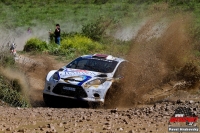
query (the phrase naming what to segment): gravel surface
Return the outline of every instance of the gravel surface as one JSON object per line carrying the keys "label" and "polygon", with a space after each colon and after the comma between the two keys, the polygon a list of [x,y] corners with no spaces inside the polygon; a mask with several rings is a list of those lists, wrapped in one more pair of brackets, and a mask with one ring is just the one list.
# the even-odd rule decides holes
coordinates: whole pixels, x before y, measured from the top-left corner
{"label": "gravel surface", "polygon": [[[10,107],[0,106],[0,132],[6,132],[38,133],[60,133],[64,132],[81,133],[98,133],[102,132],[111,133],[123,132],[132,133],[139,133],[137,132],[146,133],[163,133],[168,132],[169,121],[173,114],[175,109],[179,107],[185,107],[190,108],[196,115],[200,115],[200,106],[199,101],[186,101],[178,100],[174,102],[167,102],[157,103],[153,105],[145,105],[145,106],[123,109],[97,109],[75,108],[45,108],[41,107],[35,108],[16,108]],[[197,122],[195,126],[200,126]],[[173,123],[170,124],[173,125]]]}

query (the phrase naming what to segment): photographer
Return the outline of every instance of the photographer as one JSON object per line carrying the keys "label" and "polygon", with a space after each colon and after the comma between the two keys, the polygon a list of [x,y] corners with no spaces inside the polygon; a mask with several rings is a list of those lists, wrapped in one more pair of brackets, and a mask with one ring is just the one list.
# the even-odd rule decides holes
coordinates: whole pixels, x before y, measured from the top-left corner
{"label": "photographer", "polygon": [[61,33],[60,25],[58,24],[56,24],[56,28],[54,33],[55,35],[55,43],[59,45],[60,45],[60,31]]}

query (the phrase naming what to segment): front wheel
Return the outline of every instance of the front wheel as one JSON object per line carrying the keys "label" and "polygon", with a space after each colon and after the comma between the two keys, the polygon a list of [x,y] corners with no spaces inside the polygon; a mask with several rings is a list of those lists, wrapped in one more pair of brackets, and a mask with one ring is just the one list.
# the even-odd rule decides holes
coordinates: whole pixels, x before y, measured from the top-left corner
{"label": "front wheel", "polygon": [[55,100],[53,99],[56,99],[52,96],[47,94],[43,94],[43,99],[45,104],[49,107],[53,107],[55,104]]}
{"label": "front wheel", "polygon": [[88,102],[89,108],[97,109],[98,108],[104,108],[104,103],[102,102]]}
{"label": "front wheel", "polygon": [[122,99],[123,95],[122,96],[123,92],[122,86],[121,82],[113,82],[112,86],[109,88],[106,94],[105,99],[105,108],[116,108],[118,105],[119,107],[120,101]]}

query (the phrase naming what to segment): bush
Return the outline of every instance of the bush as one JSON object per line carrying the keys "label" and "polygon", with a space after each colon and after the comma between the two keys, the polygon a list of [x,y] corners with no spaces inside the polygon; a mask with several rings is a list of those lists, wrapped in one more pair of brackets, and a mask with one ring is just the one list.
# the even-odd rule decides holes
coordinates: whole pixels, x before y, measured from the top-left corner
{"label": "bush", "polygon": [[105,4],[110,0],[94,0],[94,4]]}
{"label": "bush", "polygon": [[7,67],[12,66],[12,68],[15,63],[15,60],[13,56],[14,55],[11,55],[8,51],[10,50],[6,51],[1,51],[0,54],[0,65],[4,67]]}
{"label": "bush", "polygon": [[49,39],[50,43],[51,43],[55,42],[54,37],[56,35],[52,34],[49,34]]}
{"label": "bush", "polygon": [[94,22],[84,25],[83,25],[82,29],[82,33],[83,35],[88,37],[94,40],[95,41],[100,41],[102,39],[103,35],[105,32],[105,31],[111,23],[111,21],[108,21],[108,22],[104,20],[100,17],[101,18],[99,18]]}
{"label": "bush", "polygon": [[58,46],[58,45],[54,43],[51,43],[47,45],[48,49],[49,50],[47,50],[49,54],[58,55],[59,55]]}
{"label": "bush", "polygon": [[17,79],[12,81],[12,82],[5,78],[6,77],[0,76],[0,99],[4,101],[12,106],[17,107],[30,107],[30,105],[27,99],[21,92],[21,87]]}
{"label": "bush", "polygon": [[47,44],[46,42],[41,40],[37,38],[32,38],[30,39],[26,42],[26,43],[24,47],[24,51],[28,52],[33,51],[43,51],[48,49]]}
{"label": "bush", "polygon": [[61,32],[61,41],[63,37],[64,38],[69,37],[74,37],[76,35],[80,35],[80,33],[76,32],[68,32],[70,33],[65,32]]}
{"label": "bush", "polygon": [[61,41],[61,45],[59,49],[59,52],[62,53],[77,52],[81,54],[87,54],[93,52],[97,52],[102,50],[105,48],[99,43],[94,41],[87,37],[80,35],[76,35],[72,37],[65,38]]}

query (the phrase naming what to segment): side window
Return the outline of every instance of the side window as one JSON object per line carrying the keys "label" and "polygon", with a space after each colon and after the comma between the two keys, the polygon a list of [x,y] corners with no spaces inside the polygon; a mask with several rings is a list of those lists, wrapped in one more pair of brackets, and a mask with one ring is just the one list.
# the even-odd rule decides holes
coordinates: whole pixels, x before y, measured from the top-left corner
{"label": "side window", "polygon": [[125,73],[125,72],[127,69],[128,62],[124,61],[120,63],[116,71],[115,72],[114,77],[124,77]]}
{"label": "side window", "polygon": [[77,64],[78,61],[76,60],[72,62],[68,65],[67,64],[67,68],[76,68]]}

